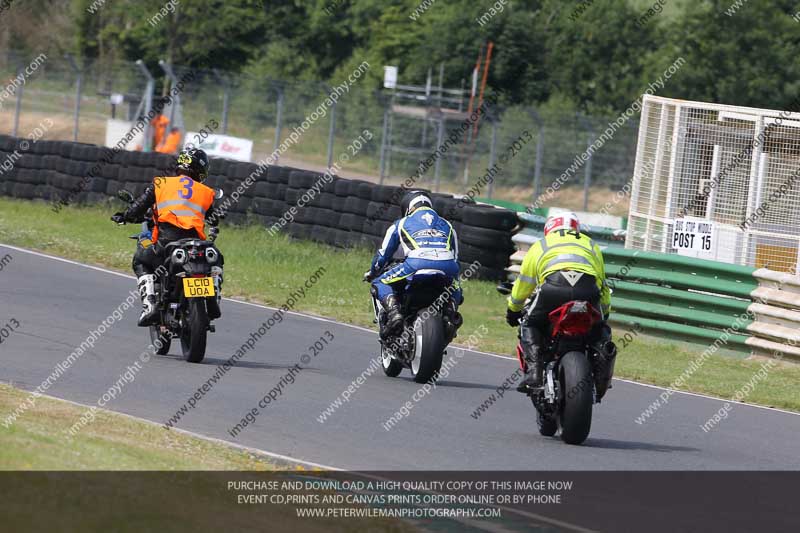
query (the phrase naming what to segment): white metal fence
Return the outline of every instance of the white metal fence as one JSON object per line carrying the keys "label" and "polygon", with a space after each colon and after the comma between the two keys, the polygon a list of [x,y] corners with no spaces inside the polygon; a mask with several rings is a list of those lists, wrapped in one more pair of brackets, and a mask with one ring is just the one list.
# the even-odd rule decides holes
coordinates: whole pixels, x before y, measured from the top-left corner
{"label": "white metal fence", "polygon": [[800,143],[800,104],[797,100],[784,111],[740,107],[645,96],[640,124],[626,246],[630,248],[680,254],[798,274],[798,252],[800,246],[800,182]]}

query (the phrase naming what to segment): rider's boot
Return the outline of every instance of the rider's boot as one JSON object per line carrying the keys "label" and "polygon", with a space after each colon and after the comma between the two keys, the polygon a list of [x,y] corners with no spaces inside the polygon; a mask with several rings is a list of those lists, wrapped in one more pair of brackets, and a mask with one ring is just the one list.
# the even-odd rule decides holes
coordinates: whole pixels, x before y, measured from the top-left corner
{"label": "rider's boot", "polygon": [[395,294],[390,294],[384,298],[381,302],[386,312],[387,316],[385,325],[381,333],[382,338],[386,338],[399,330],[403,323],[403,316],[402,316],[398,299]]}
{"label": "rider's boot", "polygon": [[211,268],[211,273],[214,281],[215,291],[215,297],[213,302],[208,305],[208,315],[209,319],[214,320],[221,317],[221,299],[222,301],[221,289],[223,281],[223,268],[216,266]]}
{"label": "rider's boot", "polygon": [[158,313],[156,305],[155,285],[156,277],[154,274],[146,274],[139,277],[137,281],[140,295],[142,302],[142,311],[138,321],[138,326],[143,327],[149,326],[155,323]]}
{"label": "rider's boot", "polygon": [[542,374],[543,374],[540,336],[533,326],[524,326],[520,328],[520,344],[527,367],[525,375],[523,379],[517,387],[517,391],[527,394],[542,387]]}

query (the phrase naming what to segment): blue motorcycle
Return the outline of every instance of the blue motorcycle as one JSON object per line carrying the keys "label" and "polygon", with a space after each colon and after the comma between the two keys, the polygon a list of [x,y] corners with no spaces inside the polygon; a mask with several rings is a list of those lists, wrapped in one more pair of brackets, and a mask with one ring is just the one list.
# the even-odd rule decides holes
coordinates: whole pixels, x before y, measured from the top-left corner
{"label": "blue motorcycle", "polygon": [[[404,321],[402,332],[380,339],[382,364],[385,375],[396,378],[404,368],[409,368],[416,383],[428,383],[437,379],[447,347],[456,334],[459,324],[456,324],[456,308],[453,299],[453,284],[444,272],[432,270],[418,272],[406,278],[397,292]],[[376,323],[383,329],[387,318],[386,312],[378,298],[372,293],[372,300]]]}

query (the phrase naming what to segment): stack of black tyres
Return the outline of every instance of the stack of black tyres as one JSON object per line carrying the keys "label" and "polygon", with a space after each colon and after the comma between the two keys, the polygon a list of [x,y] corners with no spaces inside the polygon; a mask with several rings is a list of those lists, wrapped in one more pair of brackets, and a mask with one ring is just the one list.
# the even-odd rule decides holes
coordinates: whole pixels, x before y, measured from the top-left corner
{"label": "stack of black tyres", "polygon": [[[98,203],[115,196],[119,189],[125,188],[136,194],[141,193],[154,177],[171,171],[174,166],[174,158],[164,154],[121,151],[115,154],[111,150],[90,144],[44,140],[33,142],[23,139],[0,135],[0,194],[26,199],[40,199],[65,204]],[[4,161],[10,169],[6,170],[2,168]]]}
{"label": "stack of black tyres", "polygon": [[458,232],[460,248],[459,252],[463,270],[468,264],[479,263],[476,273],[479,279],[501,280],[506,278],[505,268],[510,264],[510,256],[515,252],[515,247],[511,237],[518,224],[517,215],[511,211],[484,204],[473,204],[455,210],[460,212],[460,222],[454,222]]}
{"label": "stack of black tyres", "polygon": [[[341,248],[364,246],[374,249],[378,247],[391,223],[401,217],[402,189],[360,180],[350,180],[290,167],[272,166],[261,168],[254,163],[212,159],[207,185],[225,190],[225,199],[217,205],[224,205],[226,223],[236,224],[253,223],[278,229],[295,239],[310,240]],[[39,199],[55,202],[61,200],[67,203],[94,203],[106,201],[123,188],[139,195],[156,176],[174,175],[174,156],[152,152],[124,151],[117,152],[90,144],[43,140],[36,143],[0,134],[0,195],[26,199]],[[462,269],[476,262],[480,265],[476,272],[478,279],[505,279],[505,269],[514,250],[511,237],[517,225],[516,213],[492,206],[463,201],[449,195],[431,194],[437,212],[452,222],[458,234]]]}

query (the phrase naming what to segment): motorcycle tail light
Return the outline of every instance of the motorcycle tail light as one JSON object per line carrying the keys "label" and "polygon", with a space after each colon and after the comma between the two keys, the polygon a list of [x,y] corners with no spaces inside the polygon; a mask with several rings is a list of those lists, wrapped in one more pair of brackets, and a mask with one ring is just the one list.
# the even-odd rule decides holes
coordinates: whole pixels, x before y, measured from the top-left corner
{"label": "motorcycle tail light", "polygon": [[582,336],[588,334],[594,324],[600,321],[600,314],[588,301],[572,301],[563,305],[549,313],[548,317],[553,327],[553,336],[560,334],[567,336]]}

